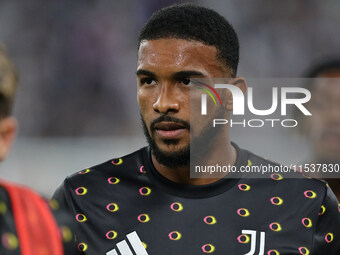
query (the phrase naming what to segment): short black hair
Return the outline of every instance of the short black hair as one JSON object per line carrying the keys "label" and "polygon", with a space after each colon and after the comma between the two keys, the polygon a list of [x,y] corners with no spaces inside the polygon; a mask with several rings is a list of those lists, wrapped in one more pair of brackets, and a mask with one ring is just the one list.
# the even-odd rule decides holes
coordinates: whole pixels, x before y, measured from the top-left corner
{"label": "short black hair", "polygon": [[217,57],[231,72],[232,76],[236,76],[237,68],[239,60],[239,44],[237,35],[231,24],[222,16],[215,11],[211,9],[189,3],[182,4],[175,4],[155,12],[143,27],[139,35],[138,42],[138,48],[143,40],[153,40],[167,38],[185,39],[199,41],[207,45],[215,46],[217,50]]}

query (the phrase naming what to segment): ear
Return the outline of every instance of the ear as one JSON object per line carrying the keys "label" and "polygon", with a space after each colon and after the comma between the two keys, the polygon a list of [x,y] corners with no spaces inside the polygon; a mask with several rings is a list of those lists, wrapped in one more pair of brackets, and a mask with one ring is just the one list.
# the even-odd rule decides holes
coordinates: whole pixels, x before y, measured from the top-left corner
{"label": "ear", "polygon": [[[245,79],[242,77],[237,77],[232,79],[227,83],[235,85],[237,87],[241,90],[243,94],[245,94],[247,90],[247,85]],[[228,111],[232,111],[233,109],[233,98],[231,93],[228,89],[227,97],[226,110]]]}
{"label": "ear", "polygon": [[0,162],[4,160],[8,154],[9,152],[14,139],[17,131],[17,122],[15,118],[13,117],[7,117],[1,120],[0,121]]}

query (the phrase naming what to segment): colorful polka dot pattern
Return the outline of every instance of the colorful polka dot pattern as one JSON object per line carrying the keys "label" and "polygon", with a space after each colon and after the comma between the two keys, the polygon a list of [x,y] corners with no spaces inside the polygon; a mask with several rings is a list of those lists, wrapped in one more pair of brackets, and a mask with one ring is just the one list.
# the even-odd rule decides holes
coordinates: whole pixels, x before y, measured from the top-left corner
{"label": "colorful polka dot pattern", "polygon": [[[285,232],[285,222],[274,221],[267,223],[265,231],[267,235],[279,236],[281,232]],[[282,194],[273,194],[267,198],[266,203],[274,209],[284,207],[287,202],[283,192]],[[186,210],[186,204],[182,201],[174,201],[168,204],[169,213],[173,215],[179,215]],[[141,199],[146,199],[153,196],[153,188],[144,184],[136,188],[136,196],[140,196]],[[236,208],[234,212],[238,219],[256,217],[252,215],[252,206],[243,205],[245,207]],[[255,189],[251,183],[248,183],[244,181],[236,185],[236,188],[239,193],[235,195],[248,194],[253,194]],[[179,229],[175,229],[167,233],[168,240],[174,242],[180,242],[187,237]],[[152,215],[146,211],[142,211],[135,215],[136,221],[141,224],[149,224],[153,219]],[[214,225],[219,224],[219,218],[213,215],[207,215],[201,218],[201,222],[208,228],[213,228]],[[200,243],[202,253],[216,253],[219,247],[212,243]],[[304,197],[306,201],[315,199],[319,196],[313,189],[307,189],[296,195]],[[300,218],[300,228],[310,229],[314,226],[311,217],[307,215]],[[116,200],[104,205],[104,207],[108,213],[118,213],[121,209]],[[240,245],[250,245],[251,238],[249,235],[239,233],[235,241]],[[125,181],[118,175],[107,178],[106,185],[117,185],[117,187]],[[304,255],[310,254],[311,244],[304,246],[296,247],[296,253]],[[86,196],[90,191],[84,186],[79,186],[74,189],[76,196]],[[119,234],[117,230],[110,229],[105,233],[105,238],[109,240],[116,239]],[[277,173],[270,175],[271,181],[277,183],[284,181],[284,175]],[[272,247],[266,247],[265,255],[277,255],[281,254],[279,249]],[[77,222],[86,224],[87,216],[82,212],[78,212],[75,217]],[[328,244],[333,242],[335,238],[333,232],[324,233],[324,242]],[[89,248],[89,244],[80,240],[77,248],[81,251],[85,251]],[[123,164],[125,160],[121,159],[115,159],[110,162],[113,167],[117,167]],[[147,169],[143,165],[138,167],[138,174],[143,175],[147,173]],[[326,205],[321,205],[318,216],[323,216],[327,211]],[[82,175],[92,172],[90,168],[77,173]],[[4,207],[0,204],[0,214],[5,211]],[[148,245],[142,241],[144,248],[148,249]],[[248,165],[253,165],[252,161],[248,160]],[[338,207],[340,213],[340,203]],[[10,241],[15,245],[15,241]]]}
{"label": "colorful polka dot pattern", "polygon": [[19,250],[19,242],[15,228],[13,217],[11,210],[11,207],[8,195],[4,188],[3,189],[1,185],[0,188],[0,239],[1,237],[0,244],[0,254],[4,253],[7,254],[18,254]]}

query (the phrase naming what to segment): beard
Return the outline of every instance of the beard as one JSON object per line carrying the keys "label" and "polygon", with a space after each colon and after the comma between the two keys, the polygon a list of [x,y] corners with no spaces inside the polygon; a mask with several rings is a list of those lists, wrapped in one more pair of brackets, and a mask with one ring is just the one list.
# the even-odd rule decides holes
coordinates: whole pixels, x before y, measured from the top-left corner
{"label": "beard", "polygon": [[[183,148],[178,149],[177,151],[169,152],[165,152],[160,149],[155,140],[151,135],[141,114],[140,114],[143,131],[147,141],[152,153],[158,162],[163,165],[170,168],[174,168],[179,167],[186,166],[190,164],[190,144],[189,144]],[[150,126],[151,133],[154,134],[155,131],[154,126],[157,123],[164,121],[169,121],[182,124],[184,128],[190,131],[190,124],[182,120],[169,116],[165,115],[161,115],[161,116],[153,121]],[[164,139],[163,142],[168,145],[176,145],[179,143],[179,139]]]}
{"label": "beard", "polygon": [[[183,125],[185,129],[189,130],[189,132],[193,132],[191,125],[187,122],[171,116],[166,115],[162,115],[153,121],[150,125],[150,133],[148,129],[141,113],[140,112],[140,116],[144,134],[146,138],[148,144],[151,149],[151,152],[159,163],[167,167],[172,168],[185,167],[190,166],[191,161],[196,163],[200,162],[205,154],[212,149],[213,145],[214,138],[219,134],[222,128],[222,125],[218,125],[214,128],[211,123],[214,118],[221,118],[225,117],[226,113],[225,109],[221,106],[210,121],[209,120],[203,129],[200,134],[194,137],[191,135],[189,144],[175,151],[169,152],[165,152],[159,148],[152,135],[155,133],[154,125],[160,122],[165,121],[169,121],[177,123]],[[179,139],[163,139],[162,142],[167,145],[175,145],[175,146],[179,143]]]}

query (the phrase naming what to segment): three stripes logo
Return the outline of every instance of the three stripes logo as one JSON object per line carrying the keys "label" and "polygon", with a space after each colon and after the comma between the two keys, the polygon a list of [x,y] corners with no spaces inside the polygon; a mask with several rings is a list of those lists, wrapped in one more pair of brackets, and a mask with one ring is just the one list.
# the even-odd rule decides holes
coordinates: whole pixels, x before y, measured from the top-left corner
{"label": "three stripes logo", "polygon": [[108,255],[148,255],[148,254],[143,245],[143,244],[137,234],[136,231],[133,232],[126,235],[128,242],[124,240],[116,244],[117,248],[110,251],[105,254]]}

